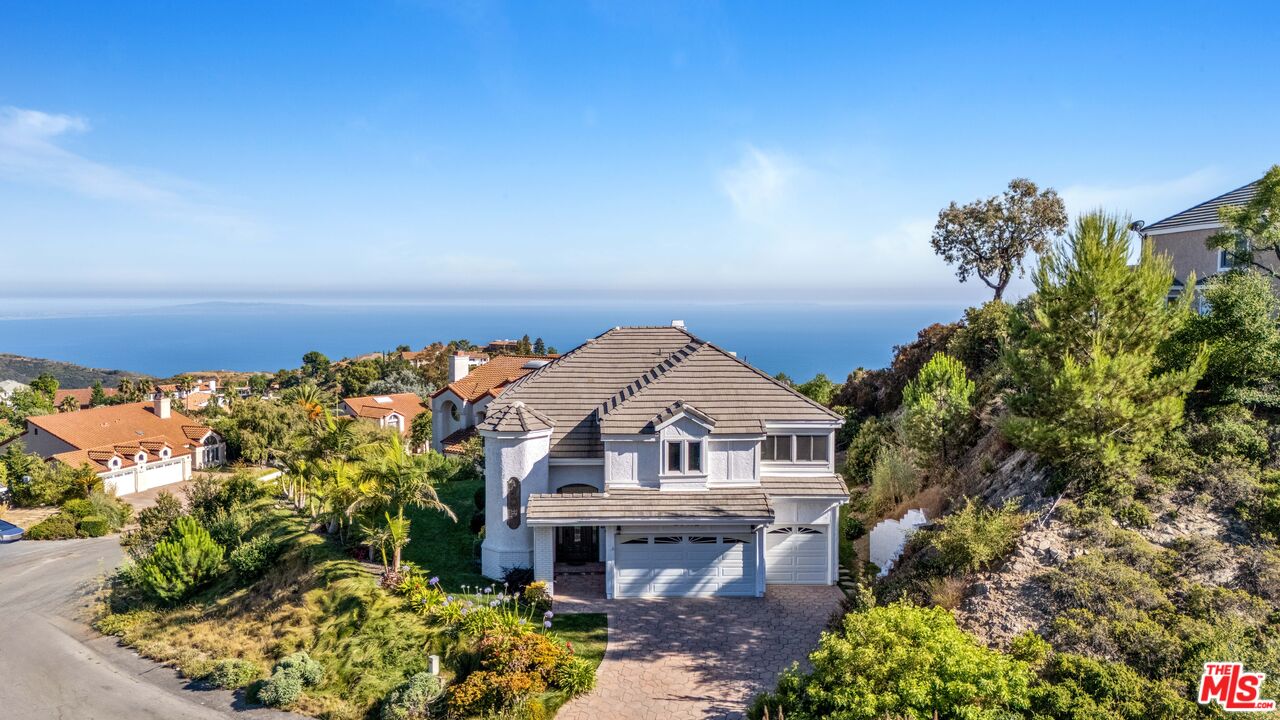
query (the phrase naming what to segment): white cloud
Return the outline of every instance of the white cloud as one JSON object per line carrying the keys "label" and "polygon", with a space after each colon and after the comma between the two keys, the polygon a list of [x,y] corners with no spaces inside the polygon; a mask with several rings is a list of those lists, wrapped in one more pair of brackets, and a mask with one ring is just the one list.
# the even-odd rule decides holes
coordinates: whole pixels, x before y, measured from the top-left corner
{"label": "white cloud", "polygon": [[783,152],[767,152],[752,145],[747,145],[737,163],[721,171],[719,178],[720,189],[730,200],[739,214],[748,220],[760,220],[781,205],[788,197],[796,181],[803,172],[801,165]]}
{"label": "white cloud", "polygon": [[1130,214],[1135,219],[1141,219],[1151,222],[1165,217],[1230,189],[1218,171],[1212,168],[1203,168],[1180,177],[1165,181],[1127,185],[1098,185],[1078,184],[1067,187],[1060,192],[1070,214],[1075,215],[1097,209]]}
{"label": "white cloud", "polygon": [[67,149],[63,144],[69,135],[87,132],[90,128],[88,121],[82,117],[4,106],[0,111],[0,178],[20,183],[50,186],[92,198],[122,202],[142,207],[156,213],[228,229],[247,230],[250,224],[231,213],[187,196],[195,188],[174,179],[159,180],[97,162]]}

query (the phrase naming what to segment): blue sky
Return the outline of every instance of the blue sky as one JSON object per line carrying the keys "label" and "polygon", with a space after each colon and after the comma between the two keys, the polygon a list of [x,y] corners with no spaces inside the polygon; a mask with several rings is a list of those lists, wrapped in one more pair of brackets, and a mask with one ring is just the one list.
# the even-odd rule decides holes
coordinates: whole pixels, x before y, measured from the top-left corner
{"label": "blue sky", "polygon": [[484,298],[535,301],[592,298],[791,299],[889,303],[968,302],[988,294],[980,284],[961,285],[928,248],[928,233],[941,206],[999,192],[1011,177],[1025,176],[1063,192],[1073,212],[1102,205],[1150,221],[1254,179],[1279,159],[1280,4],[1040,3],[966,9],[955,4],[570,2],[72,3],[48,1],[0,4],[0,234],[5,267],[0,296],[94,298],[409,300]]}

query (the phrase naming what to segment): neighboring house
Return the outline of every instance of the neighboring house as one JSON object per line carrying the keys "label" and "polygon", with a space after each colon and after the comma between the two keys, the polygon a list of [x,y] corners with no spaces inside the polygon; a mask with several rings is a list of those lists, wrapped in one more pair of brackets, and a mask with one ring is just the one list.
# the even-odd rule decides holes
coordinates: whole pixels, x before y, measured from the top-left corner
{"label": "neighboring house", "polygon": [[7,380],[0,380],[0,401],[5,401],[15,393],[20,390],[24,390],[30,387],[17,381],[5,379]]}
{"label": "neighboring house", "polygon": [[1258,183],[1255,181],[1149,225],[1138,226],[1140,235],[1151,241],[1155,251],[1169,254],[1173,262],[1175,277],[1169,298],[1177,297],[1185,289],[1188,276],[1194,273],[1198,287],[1218,273],[1231,269],[1230,257],[1226,251],[1206,248],[1207,239],[1222,229],[1218,213],[1220,207],[1246,205],[1255,195]]}
{"label": "neighboring house", "polygon": [[431,395],[433,449],[448,454],[461,454],[465,449],[465,444],[476,435],[475,427],[484,417],[485,408],[509,385],[551,361],[553,356],[528,356],[500,355],[476,365],[476,353],[456,352],[449,359],[449,384]]}
{"label": "neighboring house", "polygon": [[508,339],[495,339],[490,342],[483,348],[484,352],[491,354],[512,354],[516,352],[519,346],[519,341]]}
{"label": "neighboring house", "polygon": [[[54,403],[54,407],[61,408],[63,400],[68,397],[73,397],[77,403],[80,409],[86,409],[91,407],[93,388],[60,388],[55,392]],[[111,397],[117,394],[117,390],[113,388],[105,388],[104,386],[103,391],[104,397]]]}
{"label": "neighboring house", "polygon": [[834,435],[844,418],[675,324],[670,327],[623,327],[610,330],[512,384],[490,404],[479,429],[485,445],[486,525],[481,567],[486,577],[499,578],[507,567],[531,566],[537,579],[554,584],[557,565],[601,562],[606,597],[763,596],[767,584],[835,584],[838,574],[838,506],[848,501],[848,490],[834,469]]}
{"label": "neighboring house", "polygon": [[152,401],[161,395],[176,397],[187,410],[196,410],[204,408],[211,402],[217,402],[218,382],[216,378],[196,380],[191,390],[180,390],[177,385],[173,383],[156,385],[151,397]]}
{"label": "neighboring house", "polygon": [[398,393],[396,394],[354,397],[341,400],[339,408],[340,414],[358,418],[376,423],[379,427],[394,429],[404,437],[410,436],[412,420],[427,409],[420,397],[413,393]]}
{"label": "neighboring house", "polygon": [[18,438],[27,450],[46,459],[77,467],[87,463],[95,469],[110,493],[129,494],[190,479],[192,470],[220,464],[226,460],[225,440],[214,431],[171,409],[171,399],[163,397],[154,401],[92,408],[75,412],[28,417],[25,431]]}

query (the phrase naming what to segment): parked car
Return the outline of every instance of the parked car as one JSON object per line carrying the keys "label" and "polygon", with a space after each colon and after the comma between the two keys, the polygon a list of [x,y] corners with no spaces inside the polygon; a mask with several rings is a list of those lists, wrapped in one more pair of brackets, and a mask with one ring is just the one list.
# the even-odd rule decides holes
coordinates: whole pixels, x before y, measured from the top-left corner
{"label": "parked car", "polygon": [[25,533],[24,529],[6,521],[0,520],[0,543],[14,542],[21,539]]}

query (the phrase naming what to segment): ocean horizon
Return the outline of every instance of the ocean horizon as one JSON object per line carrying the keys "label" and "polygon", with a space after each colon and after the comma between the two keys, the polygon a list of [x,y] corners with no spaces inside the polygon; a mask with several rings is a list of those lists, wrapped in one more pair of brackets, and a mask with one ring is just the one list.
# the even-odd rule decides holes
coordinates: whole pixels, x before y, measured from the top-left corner
{"label": "ocean horizon", "polygon": [[821,372],[839,383],[856,367],[881,368],[891,361],[893,346],[912,340],[920,328],[935,323],[959,320],[964,309],[956,305],[856,305],[732,303],[620,305],[578,303],[475,306],[464,304],[327,305],[273,302],[208,302],[187,304],[129,307],[68,308],[56,313],[25,313],[0,319],[0,352],[65,361],[96,368],[123,370],[162,377],[186,372],[219,370],[268,372],[299,366],[302,354],[315,349],[334,359],[408,345],[415,349],[435,341],[466,339],[480,345],[494,339],[541,338],[562,353],[617,325],[666,325],[681,319],[693,334],[728,350],[770,374],[784,372],[801,382]]}

